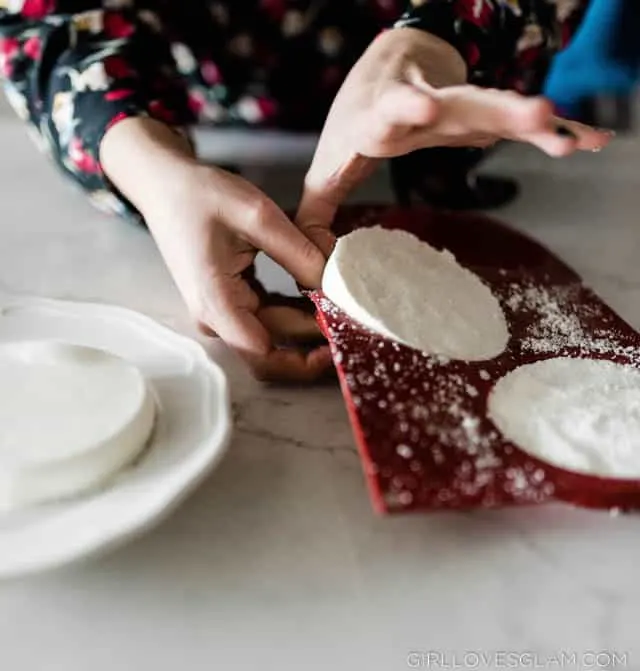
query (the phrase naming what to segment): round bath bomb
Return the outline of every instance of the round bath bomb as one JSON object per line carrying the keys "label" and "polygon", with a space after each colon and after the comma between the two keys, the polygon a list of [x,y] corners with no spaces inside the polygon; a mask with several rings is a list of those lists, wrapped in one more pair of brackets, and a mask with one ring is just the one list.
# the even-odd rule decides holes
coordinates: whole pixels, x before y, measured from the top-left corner
{"label": "round bath bomb", "polygon": [[632,367],[607,361],[560,357],[541,361],[516,368],[497,382],[489,397],[488,408],[489,416],[506,438],[531,455],[551,464],[576,472],[601,476],[628,478],[640,478],[640,371]]}
{"label": "round bath bomb", "polygon": [[407,232],[374,227],[357,230],[339,239],[327,263],[322,280],[322,292],[338,307],[359,323],[375,332],[427,353],[467,361],[484,360],[496,357],[504,351],[509,338],[509,330],[499,302],[486,285],[473,273],[460,265],[449,251],[439,251]]}
{"label": "round bath bomb", "polygon": [[91,348],[61,343],[43,341],[12,343],[0,346],[0,510],[9,510],[33,504],[69,498],[101,486],[139,455],[151,435],[155,418],[155,404],[150,390],[142,374],[136,367],[109,353]]}

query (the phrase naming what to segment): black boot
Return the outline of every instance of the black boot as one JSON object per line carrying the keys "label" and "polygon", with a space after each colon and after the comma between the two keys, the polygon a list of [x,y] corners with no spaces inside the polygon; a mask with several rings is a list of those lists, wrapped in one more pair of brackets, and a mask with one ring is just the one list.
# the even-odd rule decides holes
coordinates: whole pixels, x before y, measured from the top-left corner
{"label": "black boot", "polygon": [[437,208],[453,210],[484,210],[493,209],[506,205],[515,199],[519,193],[519,185],[512,179],[488,176],[476,176],[474,169],[487,154],[484,150],[438,148],[418,151],[402,157],[392,159],[390,168],[393,188],[399,205],[408,206],[414,202],[414,197],[423,202]]}

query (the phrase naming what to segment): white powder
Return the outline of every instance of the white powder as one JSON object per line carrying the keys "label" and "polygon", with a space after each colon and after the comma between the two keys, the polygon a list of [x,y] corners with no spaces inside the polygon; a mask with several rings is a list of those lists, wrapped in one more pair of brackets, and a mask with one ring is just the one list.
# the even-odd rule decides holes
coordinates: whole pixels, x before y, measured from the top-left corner
{"label": "white powder", "polygon": [[621,345],[609,316],[602,312],[602,304],[593,301],[581,283],[576,282],[566,285],[550,287],[543,287],[526,280],[521,283],[511,283],[504,297],[504,302],[517,320],[524,315],[532,316],[533,320],[519,340],[519,345],[523,350],[537,354],[564,354],[567,349],[573,350],[572,355],[577,351],[580,355],[601,354],[624,357],[640,364],[640,358],[635,347]]}
{"label": "white powder", "polygon": [[386,230],[380,227],[358,229],[339,240],[327,264],[322,283],[323,292],[333,303],[365,327],[406,345],[431,354],[470,361],[494,358],[503,352],[509,339],[509,332],[503,312],[498,301],[487,286],[473,273],[459,265],[449,252],[437,250],[407,232]]}
{"label": "white powder", "polygon": [[522,288],[514,285],[514,291],[507,300],[508,307],[515,312],[524,311],[537,313],[536,323],[522,343],[524,348],[534,352],[555,352],[564,347],[582,347],[588,339],[576,310],[580,309],[575,293],[581,287],[572,285],[561,287],[546,288],[533,285]]}
{"label": "white powder", "polygon": [[554,465],[578,472],[597,475],[630,478],[640,477],[640,371],[636,368],[606,361],[574,358],[554,358],[519,367],[501,379],[490,394],[488,406],[489,416],[506,437],[528,453]]}

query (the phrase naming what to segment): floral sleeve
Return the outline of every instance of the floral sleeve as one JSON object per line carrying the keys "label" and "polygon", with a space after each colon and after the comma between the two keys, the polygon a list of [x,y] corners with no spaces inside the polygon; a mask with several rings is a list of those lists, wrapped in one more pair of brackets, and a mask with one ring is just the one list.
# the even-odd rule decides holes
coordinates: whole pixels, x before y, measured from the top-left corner
{"label": "floral sleeve", "polygon": [[[496,3],[492,0],[413,0],[410,7],[396,24],[397,27],[415,27],[426,31],[448,42],[460,53],[472,72],[482,66],[482,62],[491,52],[495,53],[496,40],[503,31],[504,12],[500,10],[500,0]],[[506,0],[501,4],[509,4]]]}
{"label": "floral sleeve", "polygon": [[478,85],[514,89],[522,93],[538,93],[552,57],[569,42],[583,15],[588,0],[540,0],[536,2],[520,0],[412,0],[410,7],[395,25],[399,27],[415,27],[429,32],[445,40],[458,50],[467,64],[470,81]]}
{"label": "floral sleeve", "polygon": [[59,164],[60,168],[88,192],[95,204],[106,210],[119,213],[133,212],[129,204],[115,193],[102,173],[98,158],[99,145],[106,130],[122,119],[133,116],[150,115],[177,128],[189,122],[190,116],[185,90],[176,73],[170,49],[157,25],[132,11],[99,9],[80,13],[65,13],[63,8],[77,4],[68,0],[0,0],[0,71],[9,101],[20,117],[29,123],[36,141]]}

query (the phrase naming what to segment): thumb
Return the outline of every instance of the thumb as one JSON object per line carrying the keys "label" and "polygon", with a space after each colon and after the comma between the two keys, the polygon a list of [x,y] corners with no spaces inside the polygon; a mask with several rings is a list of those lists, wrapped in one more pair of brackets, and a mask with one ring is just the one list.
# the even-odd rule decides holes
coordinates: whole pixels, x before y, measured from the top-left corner
{"label": "thumb", "polygon": [[357,154],[353,155],[335,170],[323,174],[318,161],[318,153],[305,179],[304,187],[295,222],[305,235],[309,238],[328,256],[331,252],[335,243],[335,237],[330,231],[337,210],[354,188],[373,172],[377,162],[373,159]]}
{"label": "thumb", "polygon": [[302,232],[308,238],[328,257],[332,251],[335,243],[335,238],[330,229],[339,203],[327,197],[319,190],[305,184],[303,193],[296,217],[295,222]]}

